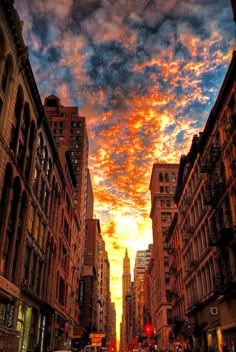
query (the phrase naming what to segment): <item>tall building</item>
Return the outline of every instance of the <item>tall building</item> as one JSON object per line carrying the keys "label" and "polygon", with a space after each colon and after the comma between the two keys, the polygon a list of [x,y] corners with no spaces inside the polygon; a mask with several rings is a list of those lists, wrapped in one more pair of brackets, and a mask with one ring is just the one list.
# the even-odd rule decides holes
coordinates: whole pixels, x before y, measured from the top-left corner
{"label": "tall building", "polygon": [[156,280],[156,284],[152,287],[155,291],[151,296],[156,298],[153,303],[153,312],[155,316],[151,318],[156,332],[157,343],[160,349],[165,349],[169,348],[169,341],[168,336],[171,329],[172,321],[172,310],[170,292],[170,277],[166,237],[173,218],[177,210],[173,197],[175,193],[177,180],[178,168],[178,164],[165,164],[155,163],[153,165],[150,183],[151,201],[151,211],[150,216],[152,220],[153,238],[153,244],[154,272]]}
{"label": "tall building", "polygon": [[97,317],[97,328],[99,332],[105,333],[107,342],[111,341],[111,336],[109,336],[109,320],[110,298],[110,265],[107,252],[105,248],[105,243],[102,237],[103,236],[99,236],[98,243],[99,248],[98,257],[98,263],[97,267],[98,275],[98,297],[99,311]]}
{"label": "tall building", "polygon": [[85,233],[85,225],[87,205],[86,203],[87,199],[87,195],[88,187],[87,189],[88,171],[88,155],[89,147],[86,123],[85,117],[79,116],[78,106],[65,106],[61,105],[60,99],[54,95],[51,95],[45,98],[44,108],[49,118],[51,129],[61,160],[65,160],[65,152],[71,158],[73,171],[75,175],[77,184],[74,194],[74,200],[75,208],[78,212],[80,223],[80,228],[81,242],[83,245]]}
{"label": "tall building", "polygon": [[117,351],[117,347],[116,330],[116,313],[115,304],[114,302],[110,302],[109,315],[109,334],[108,336],[110,337],[108,343],[108,344],[110,351],[116,352]]}
{"label": "tall building", "polygon": [[[203,132],[193,138],[192,144],[188,154],[181,157],[180,164],[177,189],[175,198],[178,206],[178,213],[177,230],[172,230],[179,232],[181,243],[184,291],[185,291],[186,314],[189,324],[189,333],[185,335],[187,342],[204,350],[222,351],[222,343],[235,347],[236,321],[236,142],[236,53],[234,52],[230,65],[215,103],[211,111]],[[179,290],[178,284],[175,290]],[[193,342],[189,337],[193,337]]]}
{"label": "tall building", "polygon": [[151,254],[151,245],[148,246],[150,247],[146,250],[138,250],[136,253],[134,269],[134,287],[135,293],[134,291],[135,297],[135,335],[138,337],[142,337],[142,336],[144,332],[144,279],[146,271],[150,262]]}
{"label": "tall building", "polygon": [[30,64],[27,50],[22,37],[22,24],[14,7],[14,1],[0,1],[0,51],[1,55],[0,66],[0,350],[13,351],[52,350],[69,344],[73,336],[73,327],[78,325],[79,308],[76,296],[78,289],[78,268],[79,248],[78,241],[80,224],[73,200],[75,178],[69,156],[65,155],[63,162],[59,159],[58,154],[41,101]]}
{"label": "tall building", "polygon": [[91,170],[87,169],[87,192],[86,209],[86,219],[93,219],[94,217],[94,196],[93,191],[91,178],[90,171]]}
{"label": "tall building", "polygon": [[127,249],[126,248],[125,255],[125,256],[123,260],[123,266],[122,283],[122,302],[125,302],[125,298],[127,293],[130,293],[131,281],[130,263],[130,258],[129,258]]}
{"label": "tall building", "polygon": [[123,306],[122,314],[122,318],[120,334],[121,334],[120,339],[120,351],[124,351],[127,343],[126,329],[126,299],[127,295],[130,295],[131,285],[131,281],[130,262],[130,258],[129,258],[127,249],[126,248],[125,255],[125,256],[123,260],[123,264],[122,285],[122,308]]}
{"label": "tall building", "polygon": [[101,234],[100,223],[98,219],[86,219],[86,227],[84,257],[84,264],[82,269],[81,278],[83,281],[85,295],[83,301],[80,305],[81,316],[80,314],[81,325],[89,332],[93,332],[97,331],[97,319],[98,307],[97,303],[98,297],[98,270],[97,266],[98,260],[98,253],[99,249],[98,244],[99,238]]}

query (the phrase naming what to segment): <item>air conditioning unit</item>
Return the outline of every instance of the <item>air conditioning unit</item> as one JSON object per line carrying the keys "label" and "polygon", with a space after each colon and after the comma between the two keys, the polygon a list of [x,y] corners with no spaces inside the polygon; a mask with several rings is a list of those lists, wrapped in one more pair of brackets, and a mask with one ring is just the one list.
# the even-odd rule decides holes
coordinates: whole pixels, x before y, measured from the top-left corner
{"label": "air conditioning unit", "polygon": [[213,315],[218,315],[218,307],[211,307],[210,310],[210,314]]}

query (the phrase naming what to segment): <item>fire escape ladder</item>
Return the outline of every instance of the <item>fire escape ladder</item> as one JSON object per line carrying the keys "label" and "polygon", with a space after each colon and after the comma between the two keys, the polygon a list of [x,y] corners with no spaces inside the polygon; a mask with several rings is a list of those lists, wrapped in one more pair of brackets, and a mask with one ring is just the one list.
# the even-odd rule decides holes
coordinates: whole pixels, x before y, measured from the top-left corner
{"label": "fire escape ladder", "polygon": [[222,291],[222,290],[224,286],[224,279],[225,267],[223,258],[220,256],[216,259],[215,274],[215,287],[217,291]]}
{"label": "fire escape ladder", "polygon": [[205,159],[202,161],[201,170],[202,173],[208,173],[208,174],[213,172],[217,161],[221,152],[221,148],[220,145],[216,144],[212,144],[207,154]]}

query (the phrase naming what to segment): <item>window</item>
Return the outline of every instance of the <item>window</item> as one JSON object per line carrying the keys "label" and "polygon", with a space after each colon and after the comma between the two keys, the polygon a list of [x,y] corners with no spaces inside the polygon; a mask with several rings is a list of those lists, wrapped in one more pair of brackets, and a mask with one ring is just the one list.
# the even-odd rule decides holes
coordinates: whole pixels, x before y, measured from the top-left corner
{"label": "window", "polygon": [[3,102],[0,96],[0,116],[1,118],[1,114],[3,103]]}
{"label": "window", "polygon": [[163,243],[163,249],[168,249],[168,244],[165,240]]}
{"label": "window", "polygon": [[33,182],[33,190],[36,195],[38,190],[39,176],[39,171],[37,167],[36,167],[34,171]]}
{"label": "window", "polygon": [[6,89],[9,77],[10,69],[9,58],[7,58],[7,60],[5,62],[4,68],[3,70],[1,83],[1,87],[4,93],[6,90]]}
{"label": "window", "polygon": [[63,279],[61,278],[60,277],[59,284],[59,303],[62,305],[64,305],[65,288],[65,284]]}
{"label": "window", "polygon": [[164,176],[164,180],[165,182],[169,182],[169,177],[168,173],[165,173]]}
{"label": "window", "polygon": [[162,227],[162,235],[165,236],[168,234],[169,228],[170,227]]}
{"label": "window", "polygon": [[172,310],[171,309],[167,309],[167,323],[168,325],[172,325]]}
{"label": "window", "polygon": [[161,207],[165,207],[165,200],[161,200],[160,203]]}
{"label": "window", "polygon": [[47,107],[57,107],[57,100],[55,99],[47,99],[46,104]]}
{"label": "window", "polygon": [[160,193],[164,193],[164,187],[162,186],[160,186]]}
{"label": "window", "polygon": [[68,240],[69,232],[69,226],[66,220],[64,220],[64,235]]}
{"label": "window", "polygon": [[40,216],[37,212],[36,210],[34,218],[33,231],[33,236],[36,241],[38,240],[40,227]]}
{"label": "window", "polygon": [[171,207],[171,201],[170,200],[166,200],[166,207]]}
{"label": "window", "polygon": [[165,192],[168,193],[170,193],[170,187],[168,186],[165,187]]}
{"label": "window", "polygon": [[170,273],[169,272],[165,272],[165,283],[168,284],[170,283]]}
{"label": "window", "polygon": [[30,259],[31,253],[31,249],[27,244],[26,249],[24,261],[24,279],[27,280],[28,280],[29,276],[29,269]]}
{"label": "window", "polygon": [[172,182],[176,182],[176,175],[177,174],[173,173],[172,172],[171,177]]}
{"label": "window", "polygon": [[162,182],[164,181],[163,173],[160,173],[159,176],[159,181]]}
{"label": "window", "polygon": [[169,260],[168,256],[164,256],[164,266],[169,266]]}
{"label": "window", "polygon": [[176,190],[176,186],[173,186],[172,189],[172,193],[174,193],[175,195]]}
{"label": "window", "polygon": [[61,258],[61,266],[66,272],[66,266],[67,258],[66,253],[67,255],[66,250],[64,246],[62,247]]}
{"label": "window", "polygon": [[164,222],[170,222],[172,218],[171,217],[171,213],[169,212],[161,212],[161,221]]}

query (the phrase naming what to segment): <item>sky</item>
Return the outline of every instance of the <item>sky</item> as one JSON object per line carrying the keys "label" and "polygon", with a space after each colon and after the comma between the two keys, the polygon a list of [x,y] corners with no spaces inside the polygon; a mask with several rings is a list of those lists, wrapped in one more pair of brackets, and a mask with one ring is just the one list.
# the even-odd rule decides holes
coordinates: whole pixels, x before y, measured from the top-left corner
{"label": "sky", "polygon": [[42,100],[51,93],[58,96],[63,106],[79,106],[80,115],[86,117],[89,140],[89,166],[91,173],[95,200],[94,209],[95,217],[99,219],[109,258],[111,271],[111,293],[117,309],[117,324],[118,330],[121,314],[122,278],[122,266],[126,247],[130,258],[132,274],[136,250],[148,249],[148,244],[152,242],[151,210],[149,186],[153,162],[179,162],[181,154],[187,153],[193,136],[202,131],[221,86],[235,46],[235,28],[230,0],[19,0],[15,0],[15,5],[24,24],[23,35],[29,50],[30,61]]}

